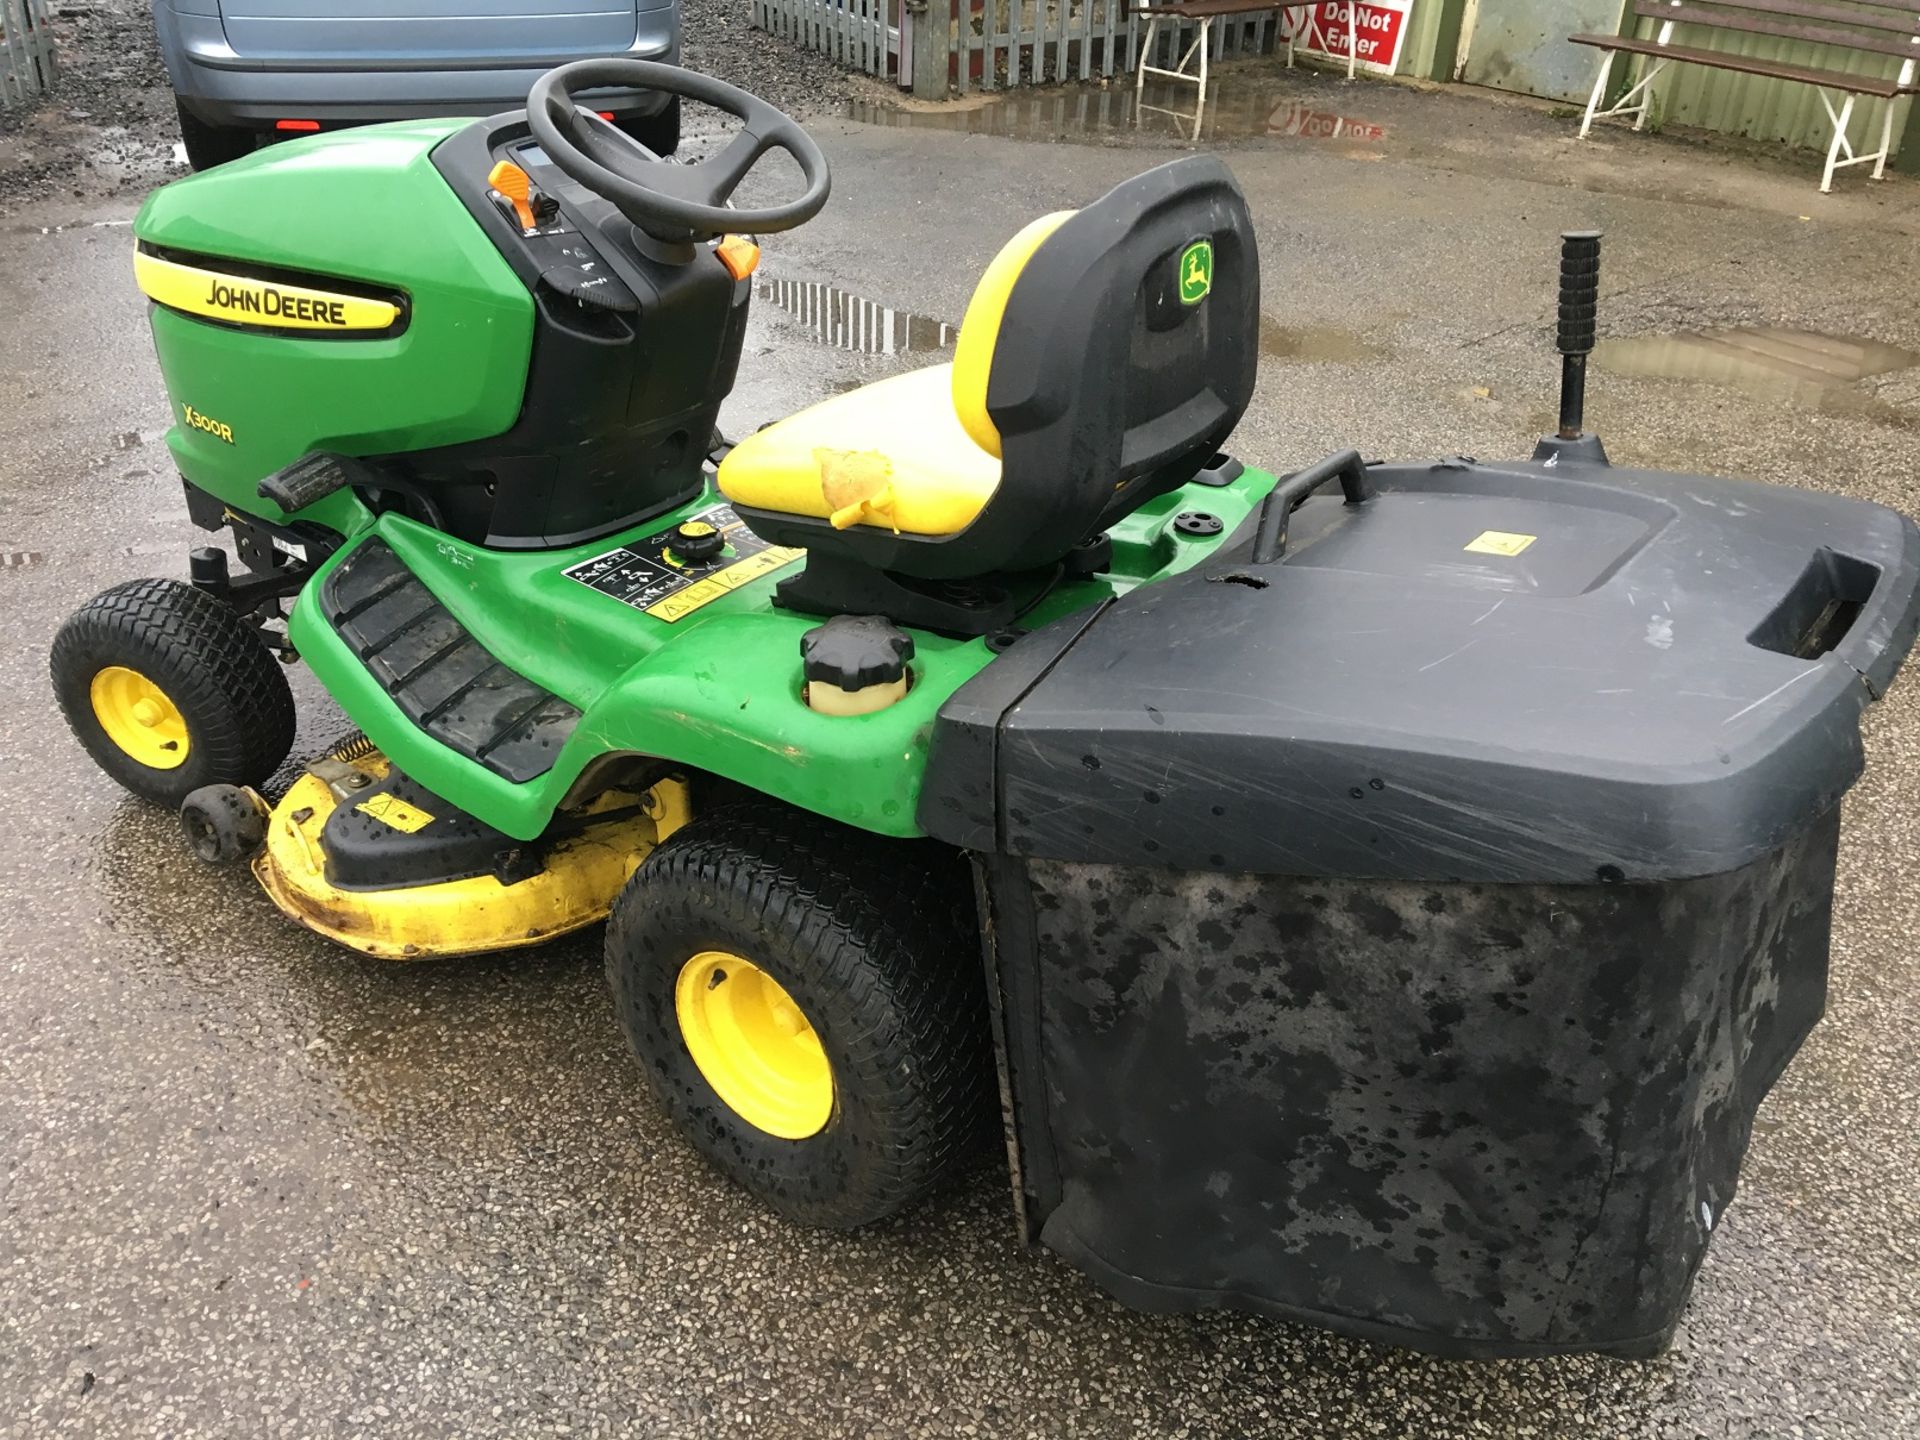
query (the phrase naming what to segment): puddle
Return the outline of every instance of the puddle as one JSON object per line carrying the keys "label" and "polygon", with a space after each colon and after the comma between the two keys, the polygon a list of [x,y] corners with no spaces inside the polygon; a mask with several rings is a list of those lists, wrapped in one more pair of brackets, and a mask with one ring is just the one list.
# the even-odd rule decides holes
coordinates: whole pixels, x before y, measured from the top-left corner
{"label": "puddle", "polygon": [[1854,414],[1909,423],[1915,418],[1856,387],[1859,381],[1920,365],[1920,353],[1868,340],[1781,328],[1734,328],[1656,337],[1602,341],[1595,349],[1593,360],[1600,368],[1620,374],[1648,378],[1701,381],[1738,389],[1764,399],[1832,413]]}
{"label": "puddle", "polygon": [[1156,80],[1146,85],[1137,105],[1132,83],[1117,80],[1107,88],[1089,84],[994,92],[931,108],[912,108],[866,101],[850,101],[845,115],[859,123],[891,127],[936,129],[1028,140],[1104,144],[1122,132],[1173,137],[1189,142],[1266,138],[1364,143],[1385,139],[1386,128],[1370,120],[1317,105],[1298,92],[1312,81],[1296,78],[1275,82],[1254,75],[1216,76],[1204,112],[1195,117],[1195,87]]}
{"label": "puddle", "polygon": [[776,305],[816,343],[832,348],[867,355],[893,355],[941,351],[953,346],[959,327],[933,318],[890,307],[823,282],[766,277],[756,284],[756,299]]}
{"label": "puddle", "polygon": [[1331,327],[1301,327],[1285,326],[1263,316],[1260,328],[1260,351],[1263,357],[1283,363],[1353,363],[1384,358],[1390,353],[1387,348],[1350,332]]}
{"label": "puddle", "polygon": [[50,225],[25,224],[0,227],[0,233],[24,235],[58,235],[76,231],[123,228],[133,225],[133,218]]}

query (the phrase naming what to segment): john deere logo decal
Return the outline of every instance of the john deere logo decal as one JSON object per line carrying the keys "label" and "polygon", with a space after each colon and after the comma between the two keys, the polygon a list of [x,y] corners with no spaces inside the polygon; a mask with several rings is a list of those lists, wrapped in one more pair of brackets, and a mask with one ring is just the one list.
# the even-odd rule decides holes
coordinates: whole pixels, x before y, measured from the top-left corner
{"label": "john deere logo decal", "polygon": [[1210,292],[1213,270],[1213,248],[1209,240],[1198,240],[1189,245],[1181,255],[1179,270],[1179,293],[1182,304],[1197,305]]}
{"label": "john deere logo decal", "polygon": [[134,256],[137,285],[147,297],[170,310],[234,324],[296,332],[360,332],[389,331],[401,321],[401,309],[389,301],[267,281],[195,267],[141,251]]}

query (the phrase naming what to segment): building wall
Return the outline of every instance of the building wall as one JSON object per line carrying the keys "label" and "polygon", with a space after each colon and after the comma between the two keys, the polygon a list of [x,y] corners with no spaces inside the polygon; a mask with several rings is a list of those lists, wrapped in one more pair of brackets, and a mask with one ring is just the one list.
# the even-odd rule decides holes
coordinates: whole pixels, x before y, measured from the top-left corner
{"label": "building wall", "polygon": [[[1444,34],[1449,55],[1452,47],[1452,34],[1446,34],[1448,17],[1445,12],[1451,8],[1457,12],[1457,4],[1450,7],[1442,0],[1413,0],[1407,23],[1406,34],[1397,74],[1421,78],[1441,78],[1436,75],[1436,52]],[[1457,32],[1458,19],[1457,13],[1451,17],[1453,31]]]}

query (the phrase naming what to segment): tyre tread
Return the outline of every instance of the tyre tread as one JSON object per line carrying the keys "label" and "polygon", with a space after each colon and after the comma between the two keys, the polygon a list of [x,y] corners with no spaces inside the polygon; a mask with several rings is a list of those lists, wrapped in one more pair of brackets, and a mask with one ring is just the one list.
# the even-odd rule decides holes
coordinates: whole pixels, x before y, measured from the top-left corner
{"label": "tyre tread", "polygon": [[[123,582],[96,595],[62,625],[50,650],[50,669],[69,727],[109,773],[148,798],[168,799],[190,770],[196,781],[187,791],[208,783],[262,785],[292,749],[296,720],[291,692],[280,664],[230,605],[178,580],[146,578]],[[153,658],[149,667],[165,671],[165,686],[195,723],[194,747],[206,751],[208,764],[149,774],[173,779],[141,787],[97,751],[88,692],[92,676],[104,664],[120,663],[139,668],[143,655]]]}
{"label": "tyre tread", "polygon": [[865,1029],[837,1032],[836,1043],[860,1070],[893,1064],[901,1098],[884,1143],[867,1153],[858,1194],[847,1194],[835,1215],[806,1214],[797,1217],[842,1228],[894,1214],[936,1188],[974,1153],[991,1125],[993,1077],[976,925],[969,886],[958,858],[925,842],[884,840],[758,799],[726,801],[704,812],[654,851],[616,905],[609,935],[609,965],[645,924],[645,911],[657,898],[703,891],[723,913],[747,925],[786,935],[849,1000],[844,1012],[869,1017]]}

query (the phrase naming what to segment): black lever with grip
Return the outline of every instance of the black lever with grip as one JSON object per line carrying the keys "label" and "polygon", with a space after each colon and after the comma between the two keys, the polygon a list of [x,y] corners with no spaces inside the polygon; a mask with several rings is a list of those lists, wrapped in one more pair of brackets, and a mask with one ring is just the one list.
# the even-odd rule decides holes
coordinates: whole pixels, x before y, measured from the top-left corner
{"label": "black lever with grip", "polygon": [[259,482],[256,493],[290,515],[344,489],[378,485],[380,480],[364,463],[351,457],[328,452],[311,452]]}
{"label": "black lever with grip", "polygon": [[1587,361],[1595,343],[1601,231],[1571,231],[1562,235],[1557,343],[1563,362],[1558,438],[1572,441],[1582,435]]}
{"label": "black lever with grip", "polygon": [[363,459],[330,452],[311,452],[259,482],[255,492],[290,516],[342,490],[395,492],[411,500],[418,516],[438,531],[447,529],[445,518],[430,488],[415,481],[393,474]]}

